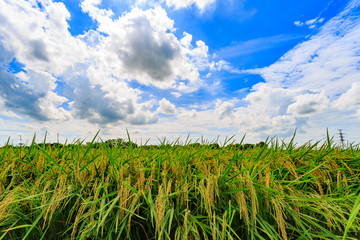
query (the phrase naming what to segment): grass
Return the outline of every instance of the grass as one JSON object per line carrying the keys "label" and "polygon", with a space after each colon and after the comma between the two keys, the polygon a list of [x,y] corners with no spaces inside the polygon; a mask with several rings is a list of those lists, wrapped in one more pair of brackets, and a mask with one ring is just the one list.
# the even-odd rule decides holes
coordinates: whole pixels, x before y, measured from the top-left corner
{"label": "grass", "polygon": [[286,143],[275,140],[251,148],[237,143],[221,147],[213,143],[205,145],[186,143],[180,146],[177,141],[169,144],[164,141],[158,146],[137,146],[131,142],[124,145],[95,144],[96,136],[93,141],[85,145],[80,140],[77,144],[63,145],[32,144],[28,147],[15,147],[8,144],[0,149],[0,239],[225,239],[359,239],[360,231],[360,148],[352,144],[347,150],[334,145],[332,139],[328,137],[326,143],[309,143],[296,147],[293,142]]}

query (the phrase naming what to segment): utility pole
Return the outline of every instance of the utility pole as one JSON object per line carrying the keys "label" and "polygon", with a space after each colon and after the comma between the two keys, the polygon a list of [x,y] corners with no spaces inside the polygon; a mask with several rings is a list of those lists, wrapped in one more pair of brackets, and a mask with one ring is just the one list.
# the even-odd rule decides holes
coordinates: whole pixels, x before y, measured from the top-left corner
{"label": "utility pole", "polygon": [[345,144],[344,135],[342,131],[342,129],[339,129],[340,140],[342,145],[342,148],[344,148]]}

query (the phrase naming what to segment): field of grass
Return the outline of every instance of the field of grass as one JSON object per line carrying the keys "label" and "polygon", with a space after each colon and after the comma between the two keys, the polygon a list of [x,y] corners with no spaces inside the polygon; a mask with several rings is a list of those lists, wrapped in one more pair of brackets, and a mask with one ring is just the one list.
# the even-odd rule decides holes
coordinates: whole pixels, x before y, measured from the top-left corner
{"label": "field of grass", "polygon": [[165,143],[158,146],[137,146],[132,143],[116,145],[90,143],[86,145],[81,143],[68,145],[51,145],[33,143],[29,146],[14,147],[7,144],[0,149],[0,239],[189,239],[360,239],[360,148],[354,145],[344,149],[333,144],[329,136],[323,145],[318,143],[294,146],[293,142],[269,141],[253,148],[238,144],[229,144],[225,147],[213,145]]}

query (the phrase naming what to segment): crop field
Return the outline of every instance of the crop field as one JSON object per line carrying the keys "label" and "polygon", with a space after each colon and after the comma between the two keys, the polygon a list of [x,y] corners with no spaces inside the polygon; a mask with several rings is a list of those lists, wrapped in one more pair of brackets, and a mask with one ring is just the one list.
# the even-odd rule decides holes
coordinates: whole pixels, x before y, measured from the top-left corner
{"label": "crop field", "polygon": [[208,239],[360,239],[360,149],[357,144],[342,148],[329,137],[322,143],[309,143],[298,146],[292,142],[285,143],[276,139],[255,145],[245,145],[241,142],[236,144],[229,139],[224,144],[172,143],[163,142],[156,146],[138,146],[130,141],[121,139],[102,142],[95,136],[93,142],[85,144],[80,141],[74,144],[38,144],[34,142],[29,146],[12,146],[7,144],[0,149],[0,239]]}

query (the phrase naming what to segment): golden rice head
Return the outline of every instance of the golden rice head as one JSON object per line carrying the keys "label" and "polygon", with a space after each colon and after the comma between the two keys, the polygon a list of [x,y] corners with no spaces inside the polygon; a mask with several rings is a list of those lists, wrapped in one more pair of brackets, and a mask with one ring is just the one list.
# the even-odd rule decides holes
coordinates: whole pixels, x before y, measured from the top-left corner
{"label": "golden rice head", "polygon": [[16,197],[13,190],[5,196],[1,202],[0,200],[0,222],[5,222],[5,221],[10,215],[8,211],[12,207],[13,203],[12,203],[16,198]]}
{"label": "golden rice head", "polygon": [[[155,202],[155,210],[157,218],[156,228],[156,232],[160,233],[160,227],[162,226],[163,220],[165,213],[166,205],[166,201],[165,196],[164,189],[163,185],[160,185],[159,188],[159,192],[157,198]],[[159,237],[161,237],[160,235]]]}
{"label": "golden rice head", "polygon": [[287,240],[286,225],[286,223],[283,216],[285,216],[283,210],[284,204],[283,200],[281,200],[273,198],[271,201],[273,208],[275,212],[276,221],[278,225],[278,231],[281,232],[283,239]]}

